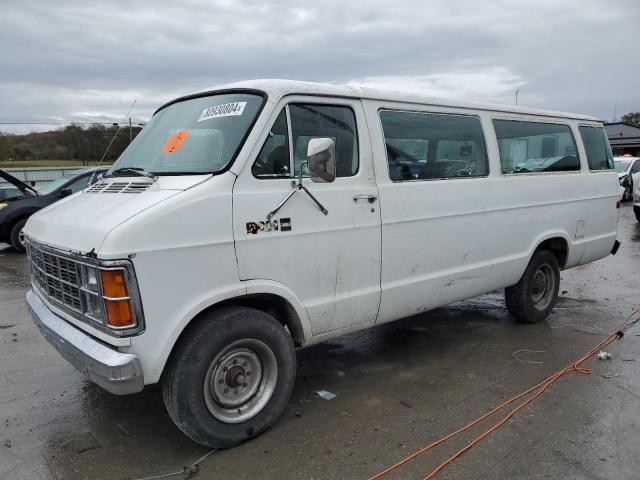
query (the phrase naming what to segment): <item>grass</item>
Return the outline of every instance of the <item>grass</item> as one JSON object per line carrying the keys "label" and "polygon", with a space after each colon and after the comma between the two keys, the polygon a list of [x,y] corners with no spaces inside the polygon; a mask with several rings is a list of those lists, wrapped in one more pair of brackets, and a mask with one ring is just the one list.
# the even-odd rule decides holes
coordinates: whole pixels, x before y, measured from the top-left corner
{"label": "grass", "polygon": [[[0,168],[16,168],[39,167],[72,167],[76,166],[80,167],[84,166],[82,160],[27,160],[23,161],[0,161]],[[89,162],[88,165],[93,166],[97,165],[99,162]],[[103,165],[108,166],[112,164],[109,162],[103,162]]]}

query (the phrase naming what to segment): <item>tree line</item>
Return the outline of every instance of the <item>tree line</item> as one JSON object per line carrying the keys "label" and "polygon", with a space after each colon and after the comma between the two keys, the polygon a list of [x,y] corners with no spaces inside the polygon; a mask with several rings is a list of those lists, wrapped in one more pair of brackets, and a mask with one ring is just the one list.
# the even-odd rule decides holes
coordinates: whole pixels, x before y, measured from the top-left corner
{"label": "tree line", "polygon": [[625,123],[640,127],[640,112],[631,112],[622,116],[620,120]]}
{"label": "tree line", "polygon": [[[116,136],[119,127],[94,124],[87,126],[76,124],[71,124],[60,129],[43,132],[34,132],[26,134],[12,134],[0,132],[0,161],[46,160],[76,160],[86,165],[90,162],[95,162],[100,160],[114,136],[115,138],[104,160],[109,163],[115,161],[129,144],[130,136],[129,127],[122,127]],[[140,131],[141,127],[133,127],[131,133],[133,139]]]}

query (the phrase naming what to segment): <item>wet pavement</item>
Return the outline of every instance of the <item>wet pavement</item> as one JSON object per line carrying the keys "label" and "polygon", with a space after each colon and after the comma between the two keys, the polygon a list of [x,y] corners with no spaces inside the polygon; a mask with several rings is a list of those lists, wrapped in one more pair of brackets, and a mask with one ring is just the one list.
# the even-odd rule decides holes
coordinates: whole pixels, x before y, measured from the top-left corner
{"label": "wet pavement", "polygon": [[[299,351],[296,387],[287,410],[275,427],[256,439],[233,449],[215,452],[200,463],[190,478],[215,479],[338,479],[365,478],[480,415],[581,356],[614,329],[640,300],[640,228],[629,205],[622,208],[618,233],[623,245],[617,255],[562,273],[562,298],[548,321],[534,325],[517,324],[506,314],[502,293],[491,294]],[[68,364],[43,339],[25,312],[24,295],[29,283],[25,256],[0,246],[0,479],[135,479],[179,471],[209,451],[190,442],[170,423],[157,386],[130,397],[116,397],[91,384]],[[588,360],[591,375],[568,374],[502,428],[446,468],[437,479],[488,479],[501,478],[554,479],[640,479],[640,323],[607,349],[614,357],[609,361]],[[419,479],[482,430],[477,430],[448,442],[406,464],[385,478]],[[323,389],[338,395],[328,402],[314,392]],[[187,473],[169,478],[187,478]]]}

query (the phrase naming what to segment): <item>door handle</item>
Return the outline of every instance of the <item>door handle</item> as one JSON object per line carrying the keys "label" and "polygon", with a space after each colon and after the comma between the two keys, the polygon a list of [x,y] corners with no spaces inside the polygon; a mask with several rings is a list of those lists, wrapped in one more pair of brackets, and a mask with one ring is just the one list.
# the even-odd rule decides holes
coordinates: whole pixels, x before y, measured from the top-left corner
{"label": "door handle", "polygon": [[372,194],[357,194],[359,195],[354,195],[353,199],[355,203],[356,202],[360,200],[366,200],[370,203],[374,203],[377,199],[377,196]]}

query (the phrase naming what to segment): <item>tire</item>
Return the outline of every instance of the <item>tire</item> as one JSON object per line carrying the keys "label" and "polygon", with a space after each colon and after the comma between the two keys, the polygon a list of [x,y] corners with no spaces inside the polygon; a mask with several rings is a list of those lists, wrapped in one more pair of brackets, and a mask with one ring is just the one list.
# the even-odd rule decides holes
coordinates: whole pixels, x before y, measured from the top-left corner
{"label": "tire", "polygon": [[546,319],[554,307],[558,294],[560,279],[560,269],[555,255],[547,250],[536,250],[519,282],[515,285],[505,289],[505,302],[509,313],[519,321],[526,323],[536,323]]}
{"label": "tire", "polygon": [[26,252],[26,247],[24,243],[24,238],[22,234],[22,231],[28,219],[21,219],[14,224],[10,232],[10,241],[14,248],[18,251],[22,253]]}
{"label": "tire", "polygon": [[162,381],[163,398],[169,415],[180,430],[196,443],[211,448],[228,448],[258,435],[275,423],[286,407],[294,385],[296,369],[295,351],[291,336],[275,318],[259,310],[242,307],[230,307],[206,313],[182,335],[164,371]]}
{"label": "tire", "polygon": [[635,216],[638,222],[640,222],[640,206],[635,206],[633,207]]}
{"label": "tire", "polygon": [[625,188],[622,199],[622,201],[628,201],[632,199],[633,195],[633,185],[631,184]]}

